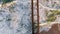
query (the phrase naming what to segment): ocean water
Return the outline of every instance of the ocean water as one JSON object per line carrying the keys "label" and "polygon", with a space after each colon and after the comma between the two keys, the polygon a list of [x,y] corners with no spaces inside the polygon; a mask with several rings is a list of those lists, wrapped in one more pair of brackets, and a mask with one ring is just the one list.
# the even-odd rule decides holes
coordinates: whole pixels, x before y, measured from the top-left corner
{"label": "ocean water", "polygon": [[5,6],[1,8],[0,9],[0,34],[32,34],[32,30],[31,21],[30,16],[31,18],[30,14],[31,16],[31,11],[30,6],[31,8],[31,4],[30,0],[14,0],[16,1],[15,5],[11,6],[13,7],[9,6],[10,7]]}

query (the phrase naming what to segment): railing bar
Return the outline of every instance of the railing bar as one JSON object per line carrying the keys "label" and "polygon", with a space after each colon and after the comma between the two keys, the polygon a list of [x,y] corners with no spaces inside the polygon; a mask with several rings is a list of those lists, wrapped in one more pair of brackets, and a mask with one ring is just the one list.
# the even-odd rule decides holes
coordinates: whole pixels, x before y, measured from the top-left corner
{"label": "railing bar", "polygon": [[31,0],[31,5],[32,15],[31,13],[32,17],[31,15],[32,19],[32,34],[34,34],[34,13],[33,4],[33,0]]}
{"label": "railing bar", "polygon": [[37,0],[37,26],[38,26],[37,30],[37,34],[41,34],[39,32],[39,0]]}

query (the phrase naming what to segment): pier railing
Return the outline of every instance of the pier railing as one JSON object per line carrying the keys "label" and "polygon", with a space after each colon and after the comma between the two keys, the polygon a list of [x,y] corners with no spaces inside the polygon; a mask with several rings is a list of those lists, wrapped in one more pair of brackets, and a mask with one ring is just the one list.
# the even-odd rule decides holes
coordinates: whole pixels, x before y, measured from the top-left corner
{"label": "pier railing", "polygon": [[37,12],[37,31],[38,32],[34,33],[34,3],[33,5],[34,1],[35,0],[31,0],[31,5],[32,15],[31,13],[32,17],[31,15],[32,19],[32,34],[40,34],[39,31],[39,27],[40,29],[39,24],[39,0],[36,0],[37,4],[36,2]]}

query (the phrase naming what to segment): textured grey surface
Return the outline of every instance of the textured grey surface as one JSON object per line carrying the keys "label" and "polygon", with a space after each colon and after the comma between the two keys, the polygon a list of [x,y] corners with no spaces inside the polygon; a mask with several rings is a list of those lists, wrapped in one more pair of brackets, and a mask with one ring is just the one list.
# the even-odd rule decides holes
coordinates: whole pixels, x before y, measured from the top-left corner
{"label": "textured grey surface", "polygon": [[30,17],[31,13],[30,4],[30,0],[16,0],[17,1],[15,6],[14,4],[14,6],[9,8],[8,6],[8,8],[4,8],[0,9],[0,34],[32,34],[31,30],[32,31],[31,25],[31,21]]}

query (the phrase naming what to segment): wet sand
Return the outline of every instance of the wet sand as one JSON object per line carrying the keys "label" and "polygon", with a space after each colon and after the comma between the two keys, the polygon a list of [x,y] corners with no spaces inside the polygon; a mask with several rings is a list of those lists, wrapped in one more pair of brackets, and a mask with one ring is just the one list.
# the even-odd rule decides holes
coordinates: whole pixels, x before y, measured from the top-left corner
{"label": "wet sand", "polygon": [[[48,32],[44,31],[40,32],[40,34],[60,34],[60,32],[58,28],[58,24],[53,24],[52,27]],[[59,25],[60,27],[60,24]]]}

